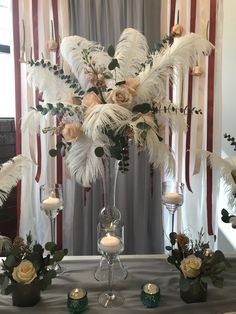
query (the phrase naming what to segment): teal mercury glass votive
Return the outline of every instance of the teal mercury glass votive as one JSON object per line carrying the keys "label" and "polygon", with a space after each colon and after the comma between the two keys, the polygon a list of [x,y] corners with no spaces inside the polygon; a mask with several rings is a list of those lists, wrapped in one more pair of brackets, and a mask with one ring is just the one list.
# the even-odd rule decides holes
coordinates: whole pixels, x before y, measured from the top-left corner
{"label": "teal mercury glass votive", "polygon": [[145,307],[146,306],[148,308],[152,308],[157,307],[159,302],[160,296],[160,289],[158,285],[154,283],[149,282],[144,284],[141,289],[141,300]]}
{"label": "teal mercury glass votive", "polygon": [[69,310],[69,312],[73,314],[80,313],[86,309],[88,304],[87,292],[85,289],[81,288],[75,288],[68,293],[67,306]]}

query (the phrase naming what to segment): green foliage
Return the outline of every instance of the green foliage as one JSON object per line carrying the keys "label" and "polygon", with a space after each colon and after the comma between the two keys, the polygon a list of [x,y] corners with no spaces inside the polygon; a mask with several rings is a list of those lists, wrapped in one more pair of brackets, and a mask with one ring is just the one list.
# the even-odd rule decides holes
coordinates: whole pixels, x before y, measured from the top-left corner
{"label": "green foliage", "polygon": [[150,110],[151,112],[151,105],[148,103],[142,103],[144,104],[139,104],[133,107],[132,111],[135,112],[139,113],[137,112],[139,112],[144,114],[149,112]]}
{"label": "green foliage", "polygon": [[[49,267],[55,263],[53,262],[60,262],[68,253],[68,249],[58,250],[57,245],[53,242],[47,242],[44,249],[38,242],[33,243],[31,234],[30,232],[27,236],[26,244],[23,239],[18,237],[14,241],[11,249],[6,257],[5,262],[3,259],[3,264],[2,268],[3,272],[0,276],[0,288],[2,294],[8,294],[12,292],[14,288],[15,281],[12,276],[13,271],[15,267],[19,266],[22,261],[26,260],[30,261],[33,265],[37,275],[37,277],[40,281],[40,286],[42,290],[46,289],[51,283],[52,279],[56,277],[56,271]],[[46,256],[45,251],[49,252]]]}
{"label": "green foliage", "polygon": [[95,150],[95,155],[98,157],[102,157],[104,154],[104,149],[101,147],[97,147]]}

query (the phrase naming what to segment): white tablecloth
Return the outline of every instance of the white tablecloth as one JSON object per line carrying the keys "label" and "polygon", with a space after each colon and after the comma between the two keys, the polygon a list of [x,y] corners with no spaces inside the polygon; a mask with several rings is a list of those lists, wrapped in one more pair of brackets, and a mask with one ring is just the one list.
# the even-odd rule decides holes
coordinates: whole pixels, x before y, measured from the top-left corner
{"label": "white tablecloth", "polygon": [[[98,303],[98,297],[107,287],[106,283],[97,282],[94,278],[94,270],[98,263],[100,257],[68,257],[61,263],[66,267],[66,271],[57,278],[53,280],[53,284],[47,290],[42,292],[40,302],[35,306],[31,308],[18,308],[12,306],[11,296],[0,296],[0,314],[15,313],[20,313],[24,314],[31,313],[59,314],[68,312],[66,304],[67,294],[70,290],[76,287],[84,287],[88,292],[89,307],[84,313],[106,313],[108,314],[113,313],[120,314],[125,313],[129,314],[134,313],[156,313],[160,314],[164,313],[173,314],[183,313],[198,314],[222,314],[228,312],[232,312],[236,313],[236,271],[225,272],[225,286],[222,290],[209,285],[208,290],[208,301],[203,303],[186,304],[180,299],[178,285],[179,273],[170,265],[166,262],[166,258],[156,255],[142,256],[122,256],[122,260],[128,271],[128,276],[126,280],[117,282],[116,285],[125,298],[125,302],[121,308],[105,309]],[[161,298],[158,308],[150,309],[145,308],[141,302],[140,297],[140,289],[143,283],[149,281],[154,281],[159,284],[161,291]],[[235,268],[236,264],[236,258],[230,258],[231,263]]]}

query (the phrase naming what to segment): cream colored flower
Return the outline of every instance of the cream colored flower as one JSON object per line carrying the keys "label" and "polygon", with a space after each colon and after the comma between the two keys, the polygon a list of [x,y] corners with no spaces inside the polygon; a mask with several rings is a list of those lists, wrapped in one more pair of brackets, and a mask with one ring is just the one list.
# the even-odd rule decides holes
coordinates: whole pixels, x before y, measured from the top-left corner
{"label": "cream colored flower", "polygon": [[13,278],[16,282],[24,284],[30,284],[37,276],[36,271],[33,265],[30,261],[25,259],[26,260],[22,260],[20,264],[16,267],[15,266],[12,275]]}
{"label": "cream colored flower", "polygon": [[81,136],[82,136],[81,125],[78,123],[68,123],[67,125],[66,123],[62,132],[62,134],[64,138],[67,142],[73,142],[78,141]]}
{"label": "cream colored flower", "polygon": [[108,103],[112,103],[117,104],[126,108],[129,109],[133,101],[133,96],[135,91],[131,88],[125,85],[121,86],[120,86],[110,92],[110,93],[107,100]]}
{"label": "cream colored flower", "polygon": [[202,260],[194,255],[189,255],[188,257],[184,258],[181,262],[180,268],[185,278],[187,277],[190,278],[196,278],[200,273],[200,269],[202,262]]}
{"label": "cream colored flower", "polygon": [[82,101],[82,105],[88,108],[91,106],[98,104],[101,104],[102,103],[101,99],[97,96],[97,94],[93,92],[88,92],[90,93],[85,94]]}
{"label": "cream colored flower", "polygon": [[138,79],[134,78],[128,78],[130,79],[126,79],[126,85],[130,88],[131,88],[135,91],[138,87],[140,85],[140,81]]}

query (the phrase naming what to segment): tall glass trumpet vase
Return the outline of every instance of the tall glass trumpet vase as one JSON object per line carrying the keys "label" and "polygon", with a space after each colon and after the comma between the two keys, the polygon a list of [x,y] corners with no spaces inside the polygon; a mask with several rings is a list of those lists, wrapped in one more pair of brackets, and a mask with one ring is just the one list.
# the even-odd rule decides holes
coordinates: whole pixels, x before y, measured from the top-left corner
{"label": "tall glass trumpet vase", "polygon": [[[63,194],[62,185],[60,184],[56,184],[46,185],[47,184],[40,186],[40,207],[44,212],[50,220],[51,236],[51,241],[55,243],[56,243],[56,239],[55,236],[56,232],[55,227],[55,220],[60,211],[63,210],[64,203],[63,202]],[[55,263],[51,266],[58,274],[63,272],[63,268],[57,263]]]}
{"label": "tall glass trumpet vase", "polygon": [[174,232],[175,214],[176,210],[183,204],[183,200],[184,184],[180,182],[170,181],[166,181],[162,183],[162,202],[165,206],[171,215],[171,232]]}
{"label": "tall glass trumpet vase", "polygon": [[107,261],[108,265],[107,275],[108,279],[108,290],[101,294],[98,300],[101,305],[106,308],[110,308],[117,307],[121,306],[124,302],[124,298],[121,294],[114,290],[113,285],[113,270],[114,262],[119,254],[123,251],[124,247],[122,237],[122,228],[121,224],[117,221],[116,223],[111,225],[110,228],[104,228],[100,225],[98,228],[98,241],[97,243],[98,249],[105,257]]}
{"label": "tall glass trumpet vase", "polygon": [[[116,181],[118,170],[118,160],[111,158],[107,157],[103,159],[104,171],[102,178],[103,185],[104,199],[104,208],[100,212],[98,218],[98,230],[103,229],[108,231],[113,229],[113,227],[118,225],[121,226],[122,234],[123,237],[123,226],[120,211],[116,208],[115,203],[115,199]],[[98,266],[95,271],[94,275],[96,280],[101,281],[108,281],[108,271],[109,265],[108,260],[103,252],[98,247],[98,251],[102,254],[100,262]],[[119,254],[115,254],[113,257],[113,281],[122,280],[126,278],[128,273],[121,262]]]}

